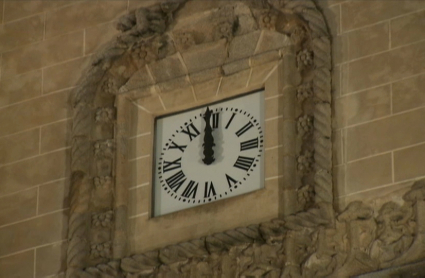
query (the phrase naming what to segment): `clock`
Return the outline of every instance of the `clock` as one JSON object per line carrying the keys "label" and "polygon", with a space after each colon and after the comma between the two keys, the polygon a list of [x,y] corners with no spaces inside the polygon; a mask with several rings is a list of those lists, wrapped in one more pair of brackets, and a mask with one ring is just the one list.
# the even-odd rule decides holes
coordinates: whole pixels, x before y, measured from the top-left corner
{"label": "clock", "polygon": [[264,91],[258,91],[249,94],[169,115],[160,116],[155,119],[155,150],[153,172],[153,213],[154,217],[248,193],[263,188],[264,184],[264,141],[263,137],[264,123]]}

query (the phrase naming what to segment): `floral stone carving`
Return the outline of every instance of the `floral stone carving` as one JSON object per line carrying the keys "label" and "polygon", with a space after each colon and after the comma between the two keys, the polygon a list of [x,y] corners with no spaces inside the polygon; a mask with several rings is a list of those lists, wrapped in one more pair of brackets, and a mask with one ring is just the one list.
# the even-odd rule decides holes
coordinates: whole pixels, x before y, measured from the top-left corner
{"label": "floral stone carving", "polygon": [[[312,1],[220,1],[222,6],[204,12],[211,16],[211,26],[196,31],[201,39],[194,44],[194,40],[183,28],[181,37],[172,38],[173,30],[191,0],[171,0],[148,7],[139,8],[120,18],[117,27],[122,33],[107,44],[101,52],[96,54],[87,74],[81,78],[73,95],[74,117],[71,174],[71,204],[69,221],[67,277],[324,277],[347,277],[387,267],[425,259],[425,181],[418,181],[404,197],[405,203],[401,205],[389,202],[376,215],[372,209],[361,202],[353,202],[341,213],[333,209],[330,75],[331,70],[330,39],[323,16]],[[110,113],[120,88],[139,70],[153,71],[165,81],[191,80],[192,68],[216,69],[216,77],[222,78],[229,54],[236,53],[241,60],[251,58],[261,42],[257,32],[267,32],[279,38],[291,36],[300,73],[299,83],[292,80],[299,102],[294,103],[299,114],[291,120],[295,132],[297,118],[305,114],[299,120],[299,131],[309,132],[312,136],[296,136],[297,149],[291,164],[301,173],[288,172],[294,184],[286,183],[282,195],[282,212],[279,219],[235,229],[139,254],[127,254],[126,244],[126,185],[115,181],[121,174],[116,172],[121,162],[116,149],[125,148],[125,144],[110,133],[94,132],[98,122],[106,121],[117,130],[121,128],[116,117],[120,112]],[[186,56],[178,51],[191,51],[196,48],[198,52],[189,53],[202,63],[190,68],[177,63],[184,63]],[[173,59],[166,60],[182,70],[170,71],[156,62],[172,55]],[[279,41],[268,41],[266,46],[279,53],[285,44]],[[277,62],[289,62],[279,55],[272,55]],[[230,49],[238,38],[241,49]],[[224,44],[213,44],[222,38],[226,39]],[[217,54],[211,62],[209,53]],[[294,206],[284,206],[291,202],[297,202]]]}

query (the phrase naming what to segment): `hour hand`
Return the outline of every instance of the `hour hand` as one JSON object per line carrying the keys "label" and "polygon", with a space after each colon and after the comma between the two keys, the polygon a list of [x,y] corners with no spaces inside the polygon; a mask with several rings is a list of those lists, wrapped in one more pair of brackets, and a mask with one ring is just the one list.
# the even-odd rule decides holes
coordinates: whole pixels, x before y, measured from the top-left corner
{"label": "hour hand", "polygon": [[202,161],[207,165],[211,164],[215,161],[213,147],[215,146],[214,141],[213,135],[212,134],[212,130],[210,122],[211,115],[211,111],[208,106],[205,114],[204,117],[206,124],[204,132],[204,136],[203,151],[204,157]]}

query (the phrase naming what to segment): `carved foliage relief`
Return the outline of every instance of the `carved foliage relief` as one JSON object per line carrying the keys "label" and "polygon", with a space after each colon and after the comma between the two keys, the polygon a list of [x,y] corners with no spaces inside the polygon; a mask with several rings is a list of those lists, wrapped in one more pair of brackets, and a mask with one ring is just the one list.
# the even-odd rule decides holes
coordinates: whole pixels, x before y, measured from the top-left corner
{"label": "carved foliage relief", "polygon": [[[119,19],[116,27],[122,33],[98,53],[83,76],[73,96],[74,122],[72,137],[72,178],[67,277],[345,277],[424,258],[425,242],[425,218],[419,212],[425,210],[425,181],[417,182],[405,196],[403,205],[391,202],[384,205],[377,213],[361,202],[354,202],[338,215],[333,208],[331,134],[331,59],[330,39],[323,16],[312,1],[278,0],[222,2],[203,11],[190,11],[187,7],[191,1],[177,0],[137,9]],[[287,186],[296,194],[282,193],[284,202],[296,205],[283,208],[280,218],[264,223],[236,229],[141,254],[129,256],[126,252],[126,205],[119,201],[121,188],[116,183],[117,146],[116,133],[117,126],[116,95],[130,93],[135,88],[154,86],[161,92],[193,82],[192,74],[220,66],[219,76],[225,77],[249,68],[253,62],[243,63],[246,59],[259,53],[273,53],[277,55],[261,56],[266,62],[283,60],[283,47],[289,47],[294,54],[298,79],[293,81],[294,112],[293,116],[296,139],[294,165],[284,166],[296,173]],[[197,12],[208,18],[207,24],[201,20],[197,21]],[[185,19],[188,13],[196,14],[188,23]],[[268,36],[264,45],[264,36]]]}

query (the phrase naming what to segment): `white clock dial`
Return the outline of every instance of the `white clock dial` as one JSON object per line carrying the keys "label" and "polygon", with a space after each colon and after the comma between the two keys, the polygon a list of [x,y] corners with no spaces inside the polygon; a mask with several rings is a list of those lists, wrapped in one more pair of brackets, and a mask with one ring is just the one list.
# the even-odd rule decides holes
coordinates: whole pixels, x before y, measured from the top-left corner
{"label": "white clock dial", "polygon": [[160,118],[156,123],[156,147],[154,171],[154,217],[191,207],[242,194],[259,189],[263,186],[263,114],[262,110],[263,104],[262,92],[258,92],[235,99]]}

